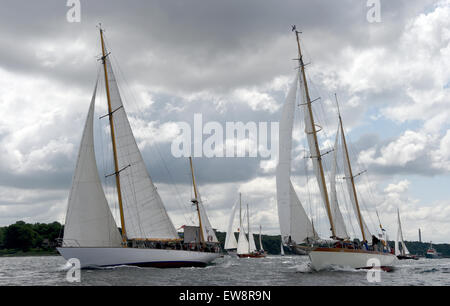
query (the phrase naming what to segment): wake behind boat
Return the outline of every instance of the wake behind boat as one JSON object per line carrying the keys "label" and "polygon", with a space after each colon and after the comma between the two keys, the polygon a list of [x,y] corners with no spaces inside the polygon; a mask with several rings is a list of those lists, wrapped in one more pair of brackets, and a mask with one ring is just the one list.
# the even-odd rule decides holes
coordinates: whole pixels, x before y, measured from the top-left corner
{"label": "wake behind boat", "polygon": [[[390,251],[388,244],[372,235],[365,224],[359,205],[354,178],[362,173],[353,176],[341,117],[338,107],[339,127],[334,148],[324,154],[320,152],[317,134],[320,130],[314,120],[311,98],[309,94],[304,62],[300,44],[299,33],[294,26],[297,41],[298,51],[299,72],[287,96],[280,120],[279,153],[279,161],[276,174],[278,211],[280,227],[283,241],[294,250],[301,250],[309,255],[312,266],[315,270],[321,270],[331,266],[341,266],[353,268],[368,268],[373,266],[368,260],[372,259],[383,268],[389,269],[397,258]],[[297,103],[298,84],[300,87],[300,94],[302,101],[297,104],[303,109],[306,136],[310,152],[309,157],[312,161],[313,169],[330,226],[332,241],[320,239],[312,222],[302,206],[291,181],[291,157],[294,114]],[[352,207],[362,234],[362,243],[357,239],[351,241],[338,205],[336,187],[337,155],[339,138],[341,142],[345,179]],[[327,188],[322,160],[322,156],[333,151],[333,164],[329,183],[331,188]]]}
{"label": "wake behind boat", "polygon": [[109,119],[115,172],[108,176],[115,178],[121,225],[121,233],[118,228],[109,206],[99,177],[94,148],[93,123],[97,84],[92,98],[83,133],[74,175],[70,192],[62,245],[56,249],[67,260],[74,258],[79,259],[82,268],[88,267],[129,265],[165,267],[204,266],[219,257],[219,243],[209,221],[196,186],[191,158],[190,161],[195,197],[192,201],[198,212],[199,226],[185,227],[183,240],[179,235],[168,215],[161,198],[149,175],[133,134],[121,98],[104,40],[102,28],[100,31],[102,54],[102,61],[108,106],[108,115]]}

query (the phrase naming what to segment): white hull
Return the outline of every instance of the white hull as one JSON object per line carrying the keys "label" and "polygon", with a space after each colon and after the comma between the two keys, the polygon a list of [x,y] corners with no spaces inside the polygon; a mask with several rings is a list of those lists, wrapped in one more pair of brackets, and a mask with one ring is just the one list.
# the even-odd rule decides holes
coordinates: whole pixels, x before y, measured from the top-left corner
{"label": "white hull", "polygon": [[319,271],[331,267],[339,267],[359,269],[372,268],[373,263],[369,262],[370,259],[378,259],[381,268],[388,268],[393,266],[397,259],[395,255],[388,253],[383,253],[367,251],[357,250],[326,248],[319,248],[310,252],[309,255],[313,269]]}
{"label": "white hull", "polygon": [[81,268],[92,267],[99,267],[125,265],[130,265],[154,267],[175,267],[198,266],[205,266],[220,256],[220,253],[199,252],[179,250],[153,249],[125,248],[104,248],[88,247],[84,248],[80,247],[62,247],[57,249],[62,256],[67,260],[74,258],[80,259]]}

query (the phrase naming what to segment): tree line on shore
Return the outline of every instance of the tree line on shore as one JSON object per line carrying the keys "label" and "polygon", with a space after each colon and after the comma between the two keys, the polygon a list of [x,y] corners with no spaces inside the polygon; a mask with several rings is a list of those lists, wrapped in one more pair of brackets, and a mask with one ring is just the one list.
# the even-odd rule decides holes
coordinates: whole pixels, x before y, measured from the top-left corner
{"label": "tree line on shore", "polygon": [[[38,253],[42,252],[49,253],[56,253],[57,238],[62,238],[64,226],[57,222],[47,224],[41,223],[30,224],[23,221],[19,221],[14,224],[0,228],[0,255],[12,255],[16,253]],[[273,255],[280,254],[280,250],[281,240],[279,235],[262,235],[262,242],[264,250]],[[410,253],[424,256],[430,244],[416,241],[406,241],[405,243]],[[435,249],[445,257],[450,257],[450,244],[434,244]],[[215,232],[223,250],[226,233],[223,232]],[[255,242],[258,249],[260,248],[258,235],[254,235]],[[285,253],[290,254],[289,248],[285,248]],[[394,241],[389,241],[391,247],[394,247]]]}

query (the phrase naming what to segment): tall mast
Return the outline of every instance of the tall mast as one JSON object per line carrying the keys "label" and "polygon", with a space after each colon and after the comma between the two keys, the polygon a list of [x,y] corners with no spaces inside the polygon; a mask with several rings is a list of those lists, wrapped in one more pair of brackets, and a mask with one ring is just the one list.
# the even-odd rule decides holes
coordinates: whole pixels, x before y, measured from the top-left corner
{"label": "tall mast", "polygon": [[192,157],[189,157],[191,172],[192,179],[194,191],[194,194],[195,198],[191,201],[196,205],[199,221],[199,226],[201,243],[204,243],[205,241],[203,233],[203,230],[201,217],[198,200],[197,186],[196,185],[194,172],[193,168]]}
{"label": "tall mast", "polygon": [[307,82],[306,78],[305,67],[303,60],[300,44],[299,34],[300,32],[296,30],[294,25],[293,29],[295,32],[297,41],[299,57],[300,66],[306,94],[307,101],[306,102],[312,127],[312,132],[314,139],[314,143],[316,151],[318,156],[312,156],[312,158],[317,158],[319,169],[320,175],[320,179],[322,183],[324,191],[326,208],[331,228],[332,238],[336,238],[335,229],[330,206],[326,184],[322,162],[322,156],[321,156],[317,137],[317,133],[312,110],[312,103],[309,94]]}
{"label": "tall mast", "polygon": [[354,178],[350,162],[348,150],[346,142],[345,135],[343,127],[343,124],[339,108],[338,99],[337,101],[337,96],[335,93],[335,98],[337,106],[339,119],[340,126],[345,154],[350,176],[350,177],[345,179],[351,179],[352,190],[355,200],[355,204],[357,211],[358,219],[360,227],[362,233],[363,241],[367,241],[366,240],[363,223],[357,195],[356,189],[354,181]]}
{"label": "tall mast", "polygon": [[249,240],[248,247],[248,251],[250,255],[250,230],[249,215],[249,211],[248,202],[247,205],[247,213],[248,229],[248,242]]}
{"label": "tall mast", "polygon": [[108,74],[106,62],[106,57],[107,57],[103,35],[103,30],[100,26],[100,32],[102,51],[102,61],[104,69],[105,83],[107,99],[108,107],[108,114],[109,118],[111,135],[113,152],[116,182],[120,215],[121,222],[122,236],[123,241],[126,246],[127,237],[124,217],[123,206],[120,179],[120,172],[118,164],[115,136],[113,117],[113,111],[111,105],[110,88],[109,90]]}

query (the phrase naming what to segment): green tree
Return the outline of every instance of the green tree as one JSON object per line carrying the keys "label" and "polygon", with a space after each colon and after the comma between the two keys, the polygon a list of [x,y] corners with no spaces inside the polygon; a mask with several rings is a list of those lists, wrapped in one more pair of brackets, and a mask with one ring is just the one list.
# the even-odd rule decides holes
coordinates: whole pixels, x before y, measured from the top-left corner
{"label": "green tree", "polygon": [[33,226],[22,221],[19,221],[14,224],[7,227],[5,231],[4,244],[6,249],[19,249],[23,251],[26,251],[36,246],[42,238],[33,230]]}

